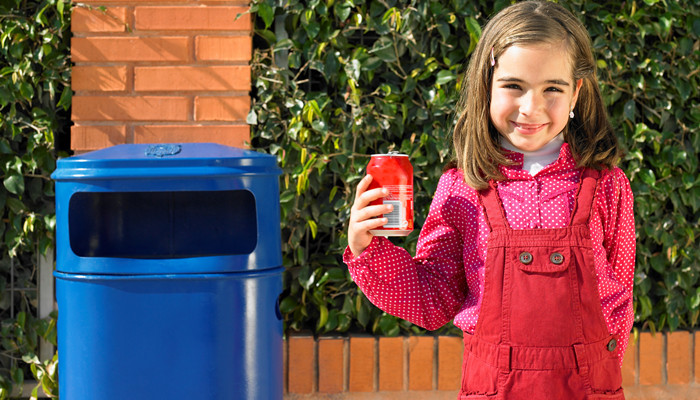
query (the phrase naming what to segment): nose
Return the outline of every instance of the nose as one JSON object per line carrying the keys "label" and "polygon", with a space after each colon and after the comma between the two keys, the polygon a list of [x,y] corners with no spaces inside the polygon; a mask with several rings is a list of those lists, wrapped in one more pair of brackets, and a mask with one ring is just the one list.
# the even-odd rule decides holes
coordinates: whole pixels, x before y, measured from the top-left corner
{"label": "nose", "polygon": [[536,93],[536,92],[531,90],[527,92],[522,96],[519,108],[519,112],[523,115],[535,115],[544,106],[545,102],[544,98]]}

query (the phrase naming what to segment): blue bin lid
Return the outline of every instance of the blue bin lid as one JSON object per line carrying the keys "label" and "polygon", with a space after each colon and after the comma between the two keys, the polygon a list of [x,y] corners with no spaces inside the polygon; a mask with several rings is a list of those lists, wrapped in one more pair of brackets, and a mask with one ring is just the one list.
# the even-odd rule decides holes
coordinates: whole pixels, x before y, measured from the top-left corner
{"label": "blue bin lid", "polygon": [[135,178],[209,176],[252,174],[269,174],[278,175],[282,172],[277,165],[276,157],[268,154],[211,143],[184,143],[182,144],[123,144],[71,157],[58,160],[56,169],[52,176],[55,181],[83,179],[112,179]]}

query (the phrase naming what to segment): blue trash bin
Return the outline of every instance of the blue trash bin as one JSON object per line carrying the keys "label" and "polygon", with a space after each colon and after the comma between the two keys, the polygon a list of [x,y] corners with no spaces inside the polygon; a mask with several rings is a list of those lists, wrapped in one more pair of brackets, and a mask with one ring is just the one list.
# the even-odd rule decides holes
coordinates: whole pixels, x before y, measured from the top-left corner
{"label": "blue trash bin", "polygon": [[60,160],[52,177],[56,182],[57,263],[55,272],[58,309],[59,394],[62,399],[136,400],[141,399],[282,399],[282,324],[277,301],[282,289],[282,272],[278,179],[280,171],[273,156],[215,144],[195,143],[177,145],[121,145]]}

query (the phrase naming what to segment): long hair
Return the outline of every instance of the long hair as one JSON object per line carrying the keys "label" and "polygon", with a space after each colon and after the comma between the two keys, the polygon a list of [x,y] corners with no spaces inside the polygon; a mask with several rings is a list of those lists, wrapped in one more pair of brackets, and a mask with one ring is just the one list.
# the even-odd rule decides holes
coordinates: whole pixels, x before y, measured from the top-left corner
{"label": "long hair", "polygon": [[525,46],[546,43],[564,43],[570,57],[574,82],[582,79],[582,84],[574,111],[575,116],[564,130],[564,139],[569,145],[578,166],[599,169],[615,167],[620,157],[620,151],[617,140],[610,124],[598,85],[596,65],[591,48],[591,39],[586,29],[575,16],[558,4],[544,1],[525,1],[510,6],[501,11],[487,23],[468,65],[457,110],[459,115],[453,134],[453,144],[455,149],[456,165],[463,170],[466,183],[476,189],[484,189],[490,179],[499,180],[505,179],[497,166],[513,164],[503,154],[500,144],[500,135],[490,120],[489,110],[493,70],[491,59],[492,51],[495,61],[511,45]]}

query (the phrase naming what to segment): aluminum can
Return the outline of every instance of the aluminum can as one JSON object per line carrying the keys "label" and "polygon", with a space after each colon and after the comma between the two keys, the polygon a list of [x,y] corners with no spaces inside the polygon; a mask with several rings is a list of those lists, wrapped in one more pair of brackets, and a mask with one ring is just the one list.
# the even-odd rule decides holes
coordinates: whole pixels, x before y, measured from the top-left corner
{"label": "aluminum can", "polygon": [[411,233],[413,229],[413,209],[414,205],[413,196],[413,169],[407,155],[396,152],[391,152],[387,154],[373,154],[367,168],[367,173],[372,175],[373,179],[368,189],[383,187],[389,189],[389,195],[381,199],[372,202],[370,205],[393,204],[393,211],[389,214],[382,215],[388,219],[388,223],[378,229],[370,230],[372,234],[379,236],[405,236]]}

